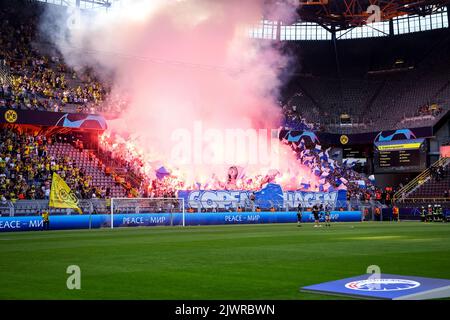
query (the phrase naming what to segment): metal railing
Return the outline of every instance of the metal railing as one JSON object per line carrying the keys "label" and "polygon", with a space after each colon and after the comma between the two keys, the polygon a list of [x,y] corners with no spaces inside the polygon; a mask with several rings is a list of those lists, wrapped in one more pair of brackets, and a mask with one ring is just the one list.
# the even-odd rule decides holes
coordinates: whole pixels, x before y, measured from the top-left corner
{"label": "metal railing", "polygon": [[[280,212],[297,211],[299,206],[305,211],[312,208],[311,203],[302,202],[276,201],[263,200],[259,201],[251,201],[248,199],[241,201],[186,201],[184,208],[187,213],[216,212],[245,212],[270,211]],[[122,203],[115,204],[116,212],[127,213],[164,212],[171,212],[182,211],[182,199],[178,199],[175,203],[169,199],[139,198],[130,198]],[[65,209],[49,208],[48,204],[48,200],[19,200],[14,202],[8,201],[0,205],[0,216],[24,216],[37,215],[43,210],[48,208],[50,215],[64,215],[79,214],[75,209]],[[110,214],[111,210],[111,199],[82,199],[78,204],[84,214]],[[362,211],[366,208],[382,208],[387,207],[376,201],[362,201],[354,199],[349,201],[344,201],[330,202],[331,210],[337,211],[341,210],[348,211],[360,210]],[[324,206],[328,203],[324,201]]]}
{"label": "metal railing", "polygon": [[394,194],[393,199],[394,202],[398,201],[400,202],[405,200],[408,196],[410,194],[423,184],[429,180],[431,176],[431,168],[435,168],[440,166],[444,166],[448,165],[450,158],[441,158],[434,163],[406,185]]}
{"label": "metal railing", "polygon": [[10,71],[8,66],[7,65],[5,60],[0,59],[0,79],[3,84],[6,84],[10,86],[12,85]]}
{"label": "metal railing", "polygon": [[0,216],[14,216],[14,208],[11,202],[9,201],[4,202],[0,203]]}
{"label": "metal railing", "polygon": [[450,205],[450,198],[436,197],[425,198],[421,197],[423,198],[410,198],[402,199],[404,200],[399,203],[408,204],[446,204]]}
{"label": "metal railing", "polygon": [[[63,215],[78,214],[74,209],[56,208],[49,208],[49,200],[18,200],[14,202],[7,201],[7,205],[0,205],[0,214],[3,216],[21,216],[38,215],[43,209],[48,209],[51,215]],[[93,204],[91,200],[79,200],[78,205],[83,211],[89,213],[93,212]]]}
{"label": "metal railing", "polygon": [[336,211],[342,210],[347,211],[362,210],[367,207],[373,208],[377,207],[382,208],[387,207],[379,202],[374,200],[368,201],[362,201],[354,199],[347,201],[329,201],[319,202],[314,201],[308,202],[296,201],[292,202],[288,201],[272,201],[268,200],[252,201],[248,199],[241,201],[191,201],[186,201],[186,207],[188,211],[197,212],[224,212],[228,211],[235,212],[239,211],[246,212],[255,212],[259,210],[264,211],[275,211],[280,212],[297,211],[299,207],[306,211],[307,210],[312,208],[313,204],[323,204],[324,206],[327,204],[331,205],[331,210]]}

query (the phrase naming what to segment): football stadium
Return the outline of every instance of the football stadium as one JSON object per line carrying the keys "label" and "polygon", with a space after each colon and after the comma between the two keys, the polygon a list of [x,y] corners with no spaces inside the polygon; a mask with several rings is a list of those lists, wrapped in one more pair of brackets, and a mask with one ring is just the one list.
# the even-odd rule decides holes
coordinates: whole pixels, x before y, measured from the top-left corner
{"label": "football stadium", "polygon": [[[171,305],[167,313],[181,318],[222,316],[277,315],[275,300],[449,300],[450,289],[450,0],[0,0],[0,300],[153,300],[190,301]],[[228,306],[204,308],[194,301],[236,301]]]}

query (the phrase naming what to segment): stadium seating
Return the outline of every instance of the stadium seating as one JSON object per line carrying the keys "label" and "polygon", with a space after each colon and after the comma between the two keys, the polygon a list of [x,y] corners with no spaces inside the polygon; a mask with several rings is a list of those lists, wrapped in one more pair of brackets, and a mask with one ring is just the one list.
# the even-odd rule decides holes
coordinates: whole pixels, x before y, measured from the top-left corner
{"label": "stadium seating", "polygon": [[450,192],[450,158],[441,158],[429,168],[419,175],[407,185],[398,191],[395,196],[400,202],[407,203],[430,202],[428,201],[437,202],[441,202],[450,204],[450,198],[448,192]]}
{"label": "stadium seating", "polygon": [[[320,123],[320,127],[328,132],[349,133],[396,129],[435,125],[450,109],[450,62],[449,58],[450,44],[448,33],[444,31],[441,33],[404,35],[392,41],[385,39],[354,40],[340,43],[340,74],[334,71],[337,67],[328,59],[336,53],[324,44],[304,43],[300,46],[296,44],[288,44],[289,48],[295,46],[301,61],[301,71],[287,84],[283,94],[283,101],[289,111],[294,106],[299,115],[306,119],[306,123]],[[349,114],[351,123],[343,126],[339,117],[343,114]],[[402,68],[386,62],[395,61],[398,56],[402,56]],[[431,111],[423,113],[423,109]]]}
{"label": "stadium seating", "polygon": [[409,195],[409,198],[444,198],[444,191],[450,191],[450,168],[448,165],[443,169],[447,171],[442,178],[432,177],[423,184],[419,186],[416,190]]}
{"label": "stadium seating", "polygon": [[[77,149],[69,143],[53,142],[66,135],[47,136],[42,134],[36,135],[24,132],[19,129],[3,128],[0,132],[0,210],[1,214],[8,214],[11,204],[7,201],[37,200],[44,199],[48,200],[53,172],[60,174],[79,199],[114,197],[122,197],[126,195],[126,190],[118,177],[112,171],[108,176],[94,153],[84,149],[80,143]],[[25,213],[35,210],[35,207],[29,206],[25,204],[23,208]]]}
{"label": "stadium seating", "polygon": [[96,113],[100,111],[111,111],[105,109],[118,103],[101,104],[109,90],[107,83],[100,83],[89,70],[77,71],[66,65],[63,58],[56,48],[49,44],[44,35],[40,33],[39,23],[41,15],[44,9],[43,5],[36,2],[22,2],[8,1],[8,6],[0,10],[0,24],[2,32],[0,34],[0,93],[0,106],[43,111],[58,111],[73,112]]}
{"label": "stadium seating", "polygon": [[124,188],[116,184],[114,180],[111,176],[107,176],[103,171],[99,169],[98,160],[94,155],[91,161],[89,158],[89,150],[85,150],[79,151],[75,147],[68,143],[56,143],[53,145],[49,146],[49,154],[57,158],[62,157],[69,157],[75,162],[76,166],[83,169],[86,175],[91,176],[93,184],[98,187],[111,188],[111,197],[124,197],[125,195]]}

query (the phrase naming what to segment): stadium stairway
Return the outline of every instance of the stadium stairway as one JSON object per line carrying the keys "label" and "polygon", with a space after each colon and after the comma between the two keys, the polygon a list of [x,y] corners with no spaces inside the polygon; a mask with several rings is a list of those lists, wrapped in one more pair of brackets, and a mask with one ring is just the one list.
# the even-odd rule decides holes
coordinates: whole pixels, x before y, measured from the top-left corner
{"label": "stadium stairway", "polygon": [[[393,198],[394,202],[399,203],[410,203],[433,202],[435,203],[440,202],[450,202],[450,198],[444,199],[444,191],[450,189],[450,158],[441,158],[398,191],[395,194]],[[444,171],[446,171],[443,178],[437,179],[432,175],[432,168],[442,167]]]}
{"label": "stadium stairway", "polygon": [[61,157],[69,157],[79,169],[83,168],[85,173],[86,174],[92,177],[92,181],[93,185],[97,187],[101,187],[110,188],[112,197],[124,197],[126,193],[124,188],[121,186],[116,184],[111,176],[106,175],[103,171],[98,168],[98,159],[94,156],[90,161],[89,156],[89,150],[84,150],[80,151],[78,150],[70,144],[66,143],[56,143],[49,147],[49,154],[56,158]]}

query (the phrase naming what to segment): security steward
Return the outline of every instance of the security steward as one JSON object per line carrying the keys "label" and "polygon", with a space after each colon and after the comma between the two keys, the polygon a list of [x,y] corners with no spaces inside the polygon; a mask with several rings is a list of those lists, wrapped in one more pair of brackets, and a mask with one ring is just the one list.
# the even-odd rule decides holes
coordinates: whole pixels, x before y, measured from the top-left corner
{"label": "security steward", "polygon": [[433,218],[433,209],[431,205],[428,205],[427,216],[427,222],[432,222]]}
{"label": "security steward", "polygon": [[43,210],[42,213],[43,226],[43,230],[49,230],[50,227],[49,214],[48,210]]}
{"label": "security steward", "polygon": [[424,206],[422,206],[420,212],[421,221],[424,222],[426,221],[426,210]]}
{"label": "security steward", "polygon": [[375,207],[375,211],[374,209],[375,215],[375,221],[381,221],[381,209],[379,207]]}
{"label": "security steward", "polygon": [[394,221],[398,222],[399,220],[399,208],[396,206],[394,206],[393,209],[393,221]]}
{"label": "security steward", "polygon": [[433,221],[435,222],[439,221],[439,209],[438,205],[434,205],[433,214]]}

